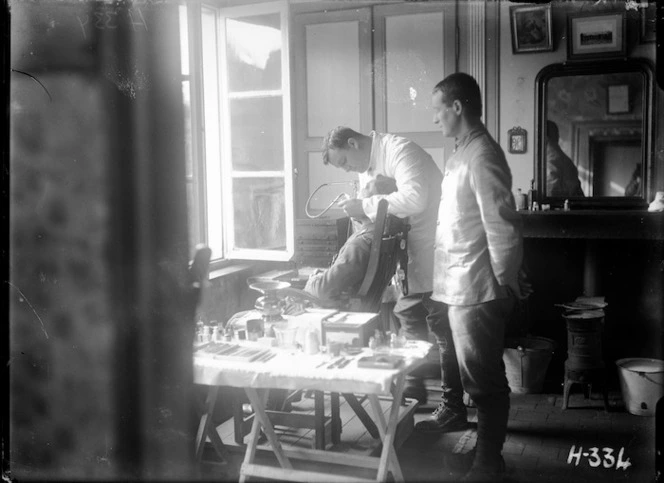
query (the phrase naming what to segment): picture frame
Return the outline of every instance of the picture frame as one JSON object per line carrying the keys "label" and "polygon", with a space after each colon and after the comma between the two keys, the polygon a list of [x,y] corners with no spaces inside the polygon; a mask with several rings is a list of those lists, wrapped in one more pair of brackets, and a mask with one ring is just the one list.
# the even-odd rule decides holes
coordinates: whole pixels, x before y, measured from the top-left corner
{"label": "picture frame", "polygon": [[549,51],[553,51],[552,19],[551,8],[551,3],[543,5],[536,5],[514,6],[510,7],[510,24],[513,54],[517,54]]}
{"label": "picture frame", "polygon": [[629,85],[625,84],[607,85],[607,114],[622,114],[630,112],[629,91]]}
{"label": "picture frame", "polygon": [[615,12],[599,14],[568,14],[567,54],[568,60],[583,60],[602,57],[615,57],[626,56],[626,18],[624,12]]}
{"label": "picture frame", "polygon": [[516,154],[524,154],[527,150],[527,131],[519,126],[516,126],[508,131],[508,149],[509,153]]}
{"label": "picture frame", "polygon": [[656,41],[656,2],[654,1],[641,0],[639,3],[640,17],[639,40],[640,43],[650,43]]}

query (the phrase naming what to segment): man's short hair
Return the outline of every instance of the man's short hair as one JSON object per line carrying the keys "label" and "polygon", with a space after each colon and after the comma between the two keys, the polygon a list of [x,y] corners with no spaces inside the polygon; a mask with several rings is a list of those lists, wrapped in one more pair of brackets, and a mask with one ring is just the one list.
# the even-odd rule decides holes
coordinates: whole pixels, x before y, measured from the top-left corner
{"label": "man's short hair", "polygon": [[442,92],[443,102],[448,106],[452,105],[455,100],[459,100],[471,115],[479,118],[482,117],[482,100],[479,86],[474,78],[467,74],[458,72],[451,74],[437,84],[433,90],[434,95],[438,91]]}
{"label": "man's short hair", "polygon": [[323,158],[323,162],[325,165],[329,164],[329,160],[328,149],[346,149],[348,146],[348,138],[357,138],[361,136],[361,134],[348,127],[343,126],[339,126],[329,131],[325,137],[322,144]]}
{"label": "man's short hair", "polygon": [[546,138],[551,142],[557,144],[559,140],[559,130],[557,125],[554,121],[547,120],[546,127]]}

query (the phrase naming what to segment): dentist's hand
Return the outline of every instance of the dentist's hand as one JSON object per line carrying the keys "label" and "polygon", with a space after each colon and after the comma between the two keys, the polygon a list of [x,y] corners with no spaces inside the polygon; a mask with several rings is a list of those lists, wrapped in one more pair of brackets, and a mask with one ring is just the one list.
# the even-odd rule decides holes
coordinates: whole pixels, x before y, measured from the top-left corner
{"label": "dentist's hand", "polygon": [[360,218],[366,216],[363,210],[362,204],[362,200],[358,199],[350,199],[339,202],[338,206],[343,209],[345,213],[349,216],[353,218]]}

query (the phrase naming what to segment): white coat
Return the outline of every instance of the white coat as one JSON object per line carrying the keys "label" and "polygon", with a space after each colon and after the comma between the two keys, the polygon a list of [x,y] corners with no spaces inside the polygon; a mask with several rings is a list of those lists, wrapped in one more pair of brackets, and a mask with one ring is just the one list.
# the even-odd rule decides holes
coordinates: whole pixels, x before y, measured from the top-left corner
{"label": "white coat", "polygon": [[360,185],[364,186],[371,179],[380,174],[396,180],[397,191],[387,195],[376,195],[363,199],[362,206],[365,214],[374,222],[378,203],[384,197],[389,203],[388,212],[398,217],[408,217],[411,227],[408,237],[408,285],[410,294],[430,292],[433,287],[433,270],[434,248],[438,206],[441,194],[442,174],[430,155],[417,144],[405,138],[390,134],[371,132],[372,144],[369,167],[367,171],[359,174]]}

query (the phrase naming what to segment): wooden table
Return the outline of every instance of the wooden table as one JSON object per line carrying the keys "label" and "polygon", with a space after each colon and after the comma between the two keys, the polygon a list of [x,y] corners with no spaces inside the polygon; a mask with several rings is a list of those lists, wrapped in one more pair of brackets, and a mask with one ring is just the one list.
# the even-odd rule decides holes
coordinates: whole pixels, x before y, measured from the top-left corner
{"label": "wooden table", "polygon": [[[394,445],[406,374],[424,363],[430,344],[422,341],[409,341],[408,348],[391,350],[391,353],[403,356],[405,362],[396,369],[358,368],[357,359],[372,353],[368,348],[360,355],[351,356],[351,362],[343,368],[326,368],[330,364],[320,365],[330,358],[326,355],[307,355],[274,349],[277,355],[266,362],[244,362],[216,359],[196,353],[194,357],[194,382],[214,387],[227,386],[243,388],[255,412],[254,418],[240,473],[240,482],[244,482],[249,476],[290,481],[323,481],[327,482],[386,481],[390,471],[395,481],[404,481]],[[271,388],[295,390],[308,390],[367,395],[382,442],[381,457],[375,457],[343,454],[315,449],[283,449],[266,410],[267,396]],[[294,469],[291,459],[300,459],[376,470],[375,479],[359,479],[355,477]],[[210,415],[213,405],[208,404],[208,411],[201,421],[196,452],[200,451],[207,434],[217,449],[223,452],[223,445],[214,430]],[[256,464],[256,451],[262,429],[281,467]],[[382,412],[379,396],[390,396],[392,400],[388,418]]]}

